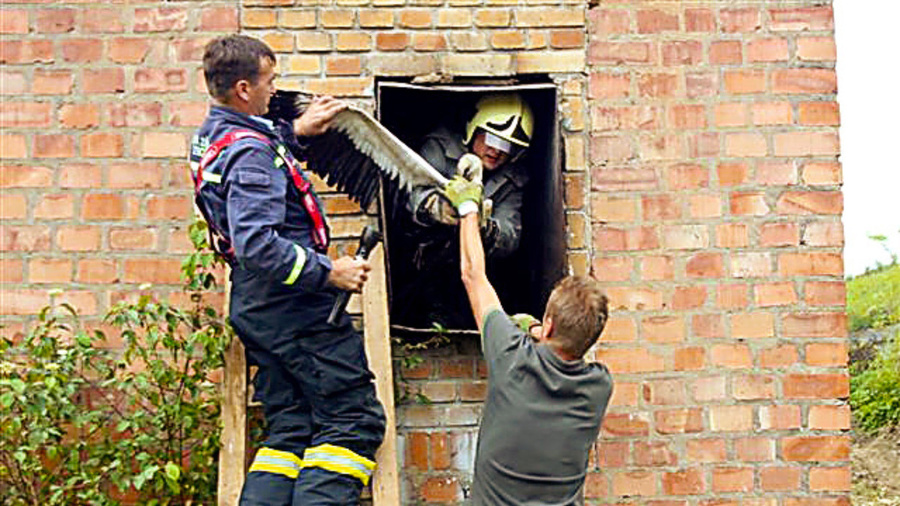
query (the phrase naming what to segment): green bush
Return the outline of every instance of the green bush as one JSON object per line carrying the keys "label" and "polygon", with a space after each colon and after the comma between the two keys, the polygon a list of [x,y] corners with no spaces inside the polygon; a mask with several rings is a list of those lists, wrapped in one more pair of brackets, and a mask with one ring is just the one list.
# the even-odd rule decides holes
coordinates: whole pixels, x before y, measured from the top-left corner
{"label": "green bush", "polygon": [[900,331],[894,333],[893,338],[887,341],[875,357],[869,364],[855,367],[851,371],[851,390],[850,401],[857,425],[865,431],[872,432],[884,427],[900,427]]}
{"label": "green bush", "polygon": [[182,268],[191,303],[183,309],[143,294],[135,301],[117,303],[105,318],[120,336],[125,348],[116,354],[101,346],[106,337],[100,330],[89,334],[81,329],[75,310],[68,306],[46,307],[38,316],[38,323],[20,343],[4,338],[0,342],[0,485],[3,504],[79,505],[114,504],[124,501],[151,505],[174,504],[211,504],[215,500],[220,405],[218,387],[212,377],[222,365],[223,352],[232,336],[219,311],[204,300],[204,293],[215,286],[213,271],[217,262],[205,245],[205,225],[196,222],[189,231],[197,250],[186,259]]}
{"label": "green bush", "polygon": [[851,332],[867,328],[881,328],[900,323],[900,264],[895,263],[853,278],[847,281],[847,308]]}

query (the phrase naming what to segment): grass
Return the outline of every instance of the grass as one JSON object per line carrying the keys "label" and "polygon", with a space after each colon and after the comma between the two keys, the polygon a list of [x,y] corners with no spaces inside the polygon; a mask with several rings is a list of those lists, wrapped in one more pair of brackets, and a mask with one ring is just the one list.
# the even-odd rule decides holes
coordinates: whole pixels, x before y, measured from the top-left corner
{"label": "grass", "polygon": [[900,264],[895,263],[865,274],[849,279],[847,283],[847,309],[849,320],[850,330],[855,331],[870,328],[876,329],[887,327],[900,323]]}

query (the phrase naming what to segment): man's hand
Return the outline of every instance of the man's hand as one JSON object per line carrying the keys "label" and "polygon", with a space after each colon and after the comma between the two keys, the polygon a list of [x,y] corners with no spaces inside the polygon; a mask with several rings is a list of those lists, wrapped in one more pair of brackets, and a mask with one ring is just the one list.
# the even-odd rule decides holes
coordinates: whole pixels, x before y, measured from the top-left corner
{"label": "man's hand", "polygon": [[370,263],[366,260],[359,258],[348,256],[344,256],[333,261],[331,270],[328,276],[327,282],[331,285],[340,289],[352,292],[360,292],[368,277],[368,273],[371,269]]}
{"label": "man's hand", "polygon": [[518,313],[510,316],[510,318],[518,327],[533,338],[537,338],[540,334],[541,322],[531,315],[526,313]]}
{"label": "man's hand", "polygon": [[[457,175],[446,184],[444,188],[444,193],[452,205],[459,211],[461,206],[467,202],[475,203],[475,210],[481,207],[483,196],[483,186],[478,182],[470,181],[459,175]],[[469,213],[460,212],[461,215]]]}
{"label": "man's hand", "polygon": [[459,218],[455,208],[451,207],[448,201],[436,192],[432,192],[424,201],[421,208],[433,221],[447,225],[454,226],[459,223]]}
{"label": "man's hand", "polygon": [[327,131],[333,117],[339,112],[347,108],[348,104],[343,101],[335,99],[330,96],[319,96],[314,98],[302,115],[294,121],[294,133],[298,136],[312,136],[319,135]]}

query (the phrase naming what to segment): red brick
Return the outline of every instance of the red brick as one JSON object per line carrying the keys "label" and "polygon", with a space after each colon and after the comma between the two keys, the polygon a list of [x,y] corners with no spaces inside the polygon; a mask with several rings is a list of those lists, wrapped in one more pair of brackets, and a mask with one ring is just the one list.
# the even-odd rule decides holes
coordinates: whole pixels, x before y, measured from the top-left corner
{"label": "red brick", "polygon": [[100,228],[92,226],[61,226],[57,231],[55,242],[58,247],[63,251],[96,251],[100,249],[101,241]]}
{"label": "red brick", "polygon": [[726,460],[727,454],[725,440],[716,438],[709,438],[705,439],[692,439],[686,440],[686,457],[689,462],[696,463],[707,463],[722,462]]}
{"label": "red brick", "polygon": [[188,83],[187,69],[167,68],[139,68],[135,70],[134,79],[134,90],[138,93],[161,93],[187,91]]}
{"label": "red brick", "polygon": [[0,34],[27,34],[29,31],[29,11],[25,10],[11,9],[4,8],[0,17]]}
{"label": "red brick", "polygon": [[611,64],[615,65],[630,64],[651,64],[657,62],[655,47],[651,42],[617,42],[595,41],[590,44],[588,50],[588,63],[593,64]]}
{"label": "red brick", "polygon": [[144,38],[123,38],[111,38],[108,43],[108,56],[111,61],[115,63],[130,64],[140,63],[146,58],[151,48],[150,41]]}
{"label": "red brick", "polygon": [[724,248],[740,248],[749,246],[749,232],[747,224],[739,223],[724,223],[716,226],[716,246]]}
{"label": "red brick", "polygon": [[804,102],[799,104],[799,119],[801,125],[826,126],[838,126],[840,123],[839,108],[837,102]]}
{"label": "red brick", "polygon": [[669,107],[669,126],[679,129],[701,129],[707,127],[706,114],[706,108],[702,105],[675,105]]}
{"label": "red brick", "polygon": [[601,348],[597,353],[597,359],[605,364],[612,371],[619,374],[624,374],[660,371],[664,369],[665,365],[664,359],[660,356],[651,353],[644,349],[626,348]]}
{"label": "red brick", "polygon": [[667,495],[695,495],[700,494],[706,491],[706,485],[702,469],[693,468],[675,472],[665,472],[662,476],[662,481],[663,493]]}
{"label": "red brick", "polygon": [[629,33],[631,30],[631,13],[626,10],[597,8],[593,8],[588,11],[588,18],[590,22],[590,29],[591,33],[600,35]]}
{"label": "red brick", "polygon": [[181,261],[178,259],[168,259],[155,257],[153,258],[129,258],[124,260],[123,265],[124,277],[123,281],[127,283],[179,284],[180,284],[180,269]]}
{"label": "red brick", "polygon": [[766,201],[766,197],[764,193],[732,193],[730,196],[730,214],[737,216],[763,216],[769,214],[769,207]]}
{"label": "red brick", "polygon": [[709,9],[687,9],[684,11],[685,23],[685,30],[688,32],[712,32],[716,31],[716,21],[714,12]]}
{"label": "red brick", "polygon": [[802,469],[798,467],[765,467],[760,470],[760,485],[763,491],[794,491],[800,489],[800,481],[802,473]]}
{"label": "red brick", "polygon": [[849,459],[850,445],[850,436],[802,436],[800,437],[786,437],[781,440],[783,458],[787,461],[845,461]]}
{"label": "red brick", "polygon": [[78,129],[85,129],[99,126],[100,122],[100,110],[96,104],[64,104],[59,109],[59,118],[60,124],[64,127]]}
{"label": "red brick", "polygon": [[566,30],[553,30],[550,34],[550,47],[557,49],[566,49],[583,48],[585,45],[585,35],[583,30],[570,29]]}
{"label": "red brick", "polygon": [[804,164],[802,178],[804,183],[810,185],[837,185],[842,183],[841,163],[837,162],[809,162]]}
{"label": "red brick", "polygon": [[88,94],[101,93],[121,93],[125,91],[124,74],[124,70],[120,68],[86,69],[83,72],[84,91]]}
{"label": "red brick", "polygon": [[59,184],[61,188],[97,188],[102,186],[102,176],[100,167],[92,164],[73,163],[64,165],[60,169]]}
{"label": "red brick", "polygon": [[689,258],[685,266],[685,273],[690,278],[721,278],[724,274],[724,269],[722,255],[718,253],[699,253]]}
{"label": "red brick", "polygon": [[0,128],[33,128],[50,127],[52,119],[52,108],[51,104],[30,102],[2,102],[0,105]]}
{"label": "red brick", "polygon": [[789,51],[788,40],[784,38],[762,38],[752,40],[747,43],[747,58],[749,63],[766,62],[786,62],[789,58]]}
{"label": "red brick", "polygon": [[732,386],[734,398],[741,401],[750,400],[774,399],[777,393],[776,388],[776,382],[774,377],[770,376],[756,375],[748,376],[732,377]]}
{"label": "red brick", "polygon": [[642,97],[655,98],[670,98],[676,95],[678,88],[678,79],[676,74],[670,73],[647,73],[639,76],[637,81],[639,95]]}
{"label": "red brick", "polygon": [[80,152],[83,157],[94,158],[117,158],[122,156],[124,152],[124,141],[121,135],[114,133],[108,133],[99,132],[82,135],[80,142]]}
{"label": "red brick", "polygon": [[412,469],[429,470],[428,461],[428,434],[424,432],[410,432],[404,435],[405,440],[406,456],[404,466]]}
{"label": "red brick", "polygon": [[704,188],[708,186],[709,172],[707,168],[698,165],[688,164],[678,164],[668,168],[666,172],[666,177],[669,190],[678,190]]}
{"label": "red brick", "polygon": [[678,14],[655,9],[643,9],[637,11],[637,21],[638,33],[660,33],[666,31],[677,31],[679,28]]}
{"label": "red brick", "polygon": [[797,44],[796,53],[797,58],[802,61],[819,61],[832,62],[836,60],[836,46],[834,38],[830,36],[824,37],[803,37],[795,39]]}
{"label": "red brick", "polygon": [[848,360],[848,348],[845,342],[837,343],[816,343],[806,344],[805,351],[806,363],[811,366],[830,367],[843,367],[847,366]]}
{"label": "red brick", "polygon": [[755,286],[755,299],[757,306],[761,307],[782,306],[792,305],[796,304],[798,299],[793,283],[787,282],[782,282],[778,283],[766,283]]}
{"label": "red brick", "polygon": [[677,465],[678,461],[677,455],[669,446],[669,444],[663,441],[635,441],[634,446],[633,455],[634,465],[642,467],[649,467],[670,466]]}
{"label": "red brick", "polygon": [[715,72],[703,71],[698,71],[694,72],[685,72],[685,93],[688,98],[710,97],[718,94],[719,88],[719,74]]}
{"label": "red brick", "polygon": [[763,135],[754,133],[735,133],[731,134],[727,134],[725,138],[725,151],[728,157],[761,157],[766,155],[768,150],[766,138]]}
{"label": "red brick", "polygon": [[760,428],[763,430],[786,430],[799,428],[801,424],[801,412],[799,406],[791,405],[771,405],[767,406],[761,406],[759,414],[760,422]]}
{"label": "red brick", "polygon": [[789,102],[769,102],[767,103],[758,103],[752,104],[751,109],[754,125],[788,125],[792,123],[793,119],[792,107]]}
{"label": "red brick", "polygon": [[730,315],[731,333],[732,338],[765,338],[774,336],[774,317],[772,313],[762,312],[750,312],[746,313],[737,313]]}
{"label": "red brick", "polygon": [[157,241],[157,231],[153,228],[123,228],[110,230],[109,235],[109,245],[112,250],[149,250],[155,248]]}
{"label": "red brick", "polygon": [[54,61],[54,55],[53,44],[51,40],[40,40],[32,39],[30,40],[4,40],[0,47],[0,63],[15,64],[50,63]]}
{"label": "red brick", "polygon": [[586,476],[584,488],[584,496],[589,499],[606,497],[609,492],[608,478],[603,473],[593,472],[588,472]]}
{"label": "red brick", "polygon": [[767,186],[783,186],[796,185],[798,182],[798,173],[796,164],[792,162],[780,162],[762,161],[757,166],[757,170],[756,179],[759,184]]}
{"label": "red brick", "polygon": [[680,311],[702,307],[705,303],[707,296],[707,289],[703,286],[683,286],[681,287],[676,287],[673,293],[671,306],[675,311]]}
{"label": "red brick", "polygon": [[847,333],[847,321],[846,314],[842,312],[830,313],[813,313],[805,312],[803,313],[784,314],[782,318],[782,329],[785,336],[794,337],[845,337]]}
{"label": "red brick", "polygon": [[781,368],[793,366],[798,362],[798,353],[795,345],[788,344],[784,344],[760,350],[759,357],[759,366],[762,368]]}
{"label": "red brick", "polygon": [[783,390],[785,398],[794,399],[823,399],[846,398],[849,394],[849,380],[846,374],[793,374],[783,377]]}
{"label": "red brick", "polygon": [[851,428],[851,417],[850,406],[846,404],[840,405],[814,405],[810,406],[809,411],[808,428],[811,430],[845,430]]}
{"label": "red brick", "polygon": [[134,21],[133,30],[136,32],[164,32],[183,31],[187,28],[187,24],[189,17],[189,12],[186,8],[166,7],[158,8],[136,8],[134,11]]}
{"label": "red brick", "polygon": [[697,194],[688,197],[688,202],[689,214],[691,218],[699,219],[708,218],[715,218],[722,215],[722,201],[719,195],[715,194]]}
{"label": "red brick", "polygon": [[639,414],[615,413],[611,413],[604,417],[603,424],[603,433],[608,436],[615,437],[624,437],[645,436],[649,434],[649,422],[645,415]]}
{"label": "red brick", "polygon": [[598,441],[596,452],[598,458],[597,462],[601,469],[616,468],[625,467],[630,460],[630,444],[625,441],[617,442],[616,441]]}
{"label": "red brick", "polygon": [[69,158],[75,156],[75,150],[74,139],[72,136],[64,134],[39,134],[34,136],[33,143],[33,156],[36,158]]}
{"label": "red brick", "polygon": [[785,499],[784,506],[851,506],[851,499],[846,494],[839,497],[812,497],[800,498],[790,497]]}
{"label": "red brick", "polygon": [[122,9],[114,8],[93,8],[81,10],[81,28],[84,33],[123,33],[124,27]]}
{"label": "red brick", "polygon": [[703,431],[703,419],[702,410],[698,408],[683,409],[663,410],[654,412],[654,419],[656,430],[659,434],[672,434],[697,433]]}
{"label": "red brick", "polygon": [[734,162],[730,163],[720,162],[717,166],[717,175],[720,186],[733,186],[747,182],[749,169],[746,163]]}
{"label": "red brick", "polygon": [[95,39],[67,39],[65,44],[61,44],[61,51],[64,61],[74,63],[88,63],[97,62],[102,59],[103,47],[102,41]]}
{"label": "red brick", "polygon": [[770,30],[777,31],[820,31],[831,30],[834,28],[832,7],[829,5],[821,6],[797,8],[778,8],[769,10],[770,21],[769,26]]}
{"label": "red brick", "polygon": [[640,271],[642,279],[647,280],[659,280],[670,279],[674,278],[673,261],[671,257],[661,256],[644,256],[641,260],[641,264]]}
{"label": "red brick", "polygon": [[641,227],[633,229],[625,229],[603,226],[593,226],[593,243],[599,250],[604,251],[642,250],[655,249],[659,247],[659,242],[655,228],[649,227]]}
{"label": "red brick", "polygon": [[775,441],[765,437],[755,437],[753,438],[742,438],[734,440],[735,452],[738,460],[746,462],[760,462],[771,461],[775,459]]}
{"label": "red brick", "polygon": [[716,65],[738,64],[742,63],[742,47],[740,41],[728,40],[716,40],[709,43],[709,64]]}
{"label": "red brick", "polygon": [[639,405],[641,394],[640,390],[640,385],[636,383],[621,382],[616,384],[614,391],[610,400],[610,406],[617,407],[626,406],[631,407],[635,407]]}
{"label": "red brick", "polygon": [[721,285],[717,286],[717,291],[716,306],[725,309],[732,309],[747,308],[749,299],[748,296],[748,290],[747,285],[741,284],[735,284],[733,285]]}
{"label": "red brick", "polygon": [[674,226],[664,226],[662,232],[662,246],[666,249],[702,249],[708,247],[710,243],[709,236],[709,231],[707,227],[702,225],[678,225]]}
{"label": "red brick", "polygon": [[753,490],[754,484],[754,468],[722,467],[712,469],[712,491],[715,493],[749,492]]}
{"label": "red brick", "polygon": [[691,395],[694,400],[699,403],[705,403],[713,401],[720,401],[726,399],[726,378],[723,376],[709,377],[696,379],[691,382],[690,387]]}
{"label": "red brick", "polygon": [[29,263],[29,283],[69,283],[72,279],[72,261],[67,259],[43,258],[33,258]]}
{"label": "red brick", "polygon": [[842,222],[838,221],[827,222],[825,221],[818,221],[816,222],[808,223],[803,231],[801,244],[812,246],[843,246],[844,242]]}
{"label": "red brick", "polygon": [[664,66],[691,65],[696,65],[702,63],[703,59],[703,47],[701,42],[697,41],[673,41],[663,43],[662,48],[662,62]]}
{"label": "red brick", "polygon": [[12,194],[6,193],[0,203],[0,220],[18,220],[27,218],[28,212],[28,202],[27,195],[23,194]]}
{"label": "red brick", "polygon": [[702,315],[694,315],[692,318],[692,330],[695,336],[699,338],[719,338],[724,337],[724,323],[721,314],[706,314]]}
{"label": "red brick", "polygon": [[687,347],[674,350],[674,366],[676,371],[697,371],[702,370],[705,366],[705,350],[700,347]]}
{"label": "red brick", "polygon": [[760,14],[758,8],[743,8],[739,9],[723,9],[719,11],[720,30],[727,33],[752,32],[759,30],[761,26]]}
{"label": "red brick", "polygon": [[766,91],[766,83],[765,72],[761,70],[745,70],[730,70],[724,72],[725,88],[728,93],[736,95],[762,93]]}
{"label": "red brick", "polygon": [[776,206],[776,210],[781,214],[794,214],[807,215],[811,214],[820,215],[839,215],[843,209],[843,200],[841,192],[821,191],[814,192],[785,192],[778,199]]}
{"label": "red brick", "polygon": [[88,194],[84,196],[81,208],[83,218],[89,220],[115,220],[125,218],[125,202],[121,196],[110,194]]}
{"label": "red brick", "polygon": [[843,263],[841,253],[808,252],[804,253],[783,253],[778,256],[778,271],[780,275],[787,276],[811,276],[828,275],[839,276],[843,275]]}
{"label": "red brick", "polygon": [[805,300],[808,305],[815,306],[844,306],[846,302],[846,294],[845,283],[842,281],[808,281],[804,286],[804,290]]}
{"label": "red brick", "polygon": [[149,102],[147,103],[113,103],[108,106],[107,111],[110,126],[121,127],[153,127],[161,125],[162,121],[162,104],[158,102]]}
{"label": "red brick", "polygon": [[851,471],[849,467],[831,467],[827,468],[811,468],[809,472],[809,486],[811,491],[829,491],[833,492],[844,491],[849,491],[851,488]]}
{"label": "red brick", "polygon": [[709,416],[710,430],[714,431],[739,432],[750,431],[753,427],[753,407],[748,405],[739,405],[737,406],[711,406],[709,409]]}
{"label": "red brick", "polygon": [[[593,171],[598,176],[593,182],[592,187],[598,189],[638,189],[634,186],[645,186],[652,187],[655,183],[655,174],[652,170],[632,169],[605,169]],[[623,162],[635,156],[634,149],[629,139],[623,136],[606,135],[608,136],[590,136],[590,152],[591,160],[596,163],[612,162]]]}
{"label": "red brick", "polygon": [[629,95],[631,79],[629,74],[592,72],[589,77],[589,98],[600,99],[607,98],[611,99],[616,98],[623,98]]}
{"label": "red brick", "polygon": [[649,496],[656,495],[657,491],[657,487],[655,474],[650,472],[637,470],[617,473],[612,476],[612,493],[617,496]]}
{"label": "red brick", "polygon": [[420,486],[418,491],[420,498],[425,499],[429,502],[446,503],[452,503],[462,499],[463,495],[462,486],[456,476],[450,475],[429,476]]}
{"label": "red brick", "polygon": [[766,247],[797,246],[799,243],[799,233],[798,224],[791,222],[773,222],[771,223],[765,223],[760,226],[759,238],[760,246]]}
{"label": "red brick", "polygon": [[238,30],[239,24],[237,7],[227,6],[223,7],[205,7],[201,10],[198,30],[205,31],[233,32]]}
{"label": "red brick", "polygon": [[786,69],[774,70],[772,73],[773,93],[820,94],[834,94],[837,90],[836,72],[832,69],[820,69],[806,68],[804,69]]}
{"label": "red brick", "polygon": [[118,282],[118,277],[116,271],[116,265],[115,261],[108,259],[83,259],[78,261],[75,280],[80,283],[95,284],[108,284]]}
{"label": "red brick", "polygon": [[649,221],[672,220],[681,217],[681,206],[675,195],[663,194],[643,197],[641,201],[642,214],[645,221]]}
{"label": "red brick", "polygon": [[630,257],[596,257],[592,263],[592,275],[597,279],[603,281],[626,281],[630,280],[634,269],[634,260]]}
{"label": "red brick", "polygon": [[733,369],[744,369],[752,367],[752,355],[748,346],[740,344],[721,344],[715,345],[711,348],[711,361],[713,365]]}
{"label": "red brick", "polygon": [[29,90],[29,83],[25,76],[24,72],[9,72],[5,70],[0,70],[0,81],[2,81],[4,85],[0,91],[0,95],[21,95],[27,93]]}
{"label": "red brick", "polygon": [[41,251],[46,251],[50,249],[50,231],[48,227],[42,226],[0,226],[0,251],[22,251],[26,252]]}
{"label": "red brick", "polygon": [[44,193],[41,197],[34,209],[34,217],[37,219],[46,219],[50,220],[59,219],[70,219],[74,217],[74,197],[70,194],[54,194]]}

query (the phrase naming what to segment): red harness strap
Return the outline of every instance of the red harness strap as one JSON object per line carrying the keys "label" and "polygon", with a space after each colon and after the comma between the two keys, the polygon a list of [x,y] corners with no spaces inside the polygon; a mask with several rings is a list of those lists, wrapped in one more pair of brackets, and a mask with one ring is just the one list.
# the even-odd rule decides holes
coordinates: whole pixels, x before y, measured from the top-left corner
{"label": "red harness strap", "polygon": [[[311,218],[313,223],[312,236],[317,250],[322,253],[327,252],[329,241],[328,229],[321,209],[314,195],[311,183],[302,175],[293,162],[291,157],[283,154],[276,149],[276,153],[285,163],[294,185],[300,194],[301,203]],[[214,143],[209,146],[200,160],[195,182],[195,191],[199,192],[205,170],[221,153],[224,149],[238,140],[250,137],[257,139],[275,148],[271,140],[262,134],[249,130],[235,130],[227,133]]]}

